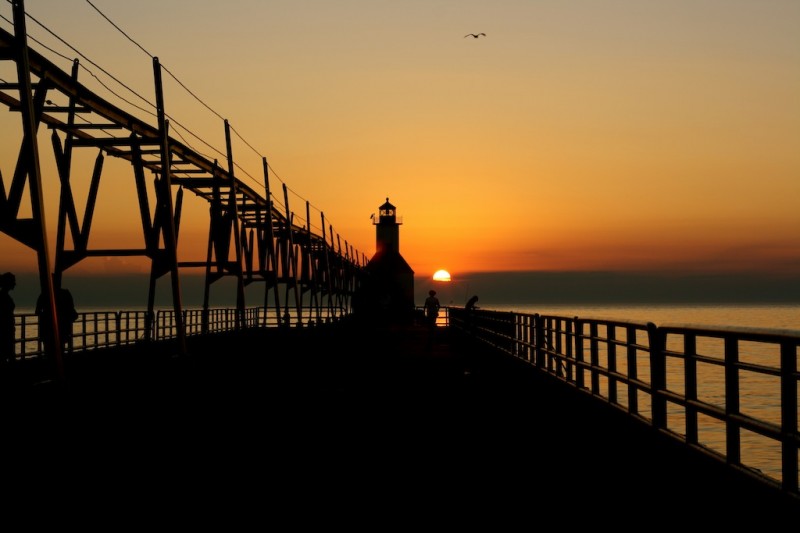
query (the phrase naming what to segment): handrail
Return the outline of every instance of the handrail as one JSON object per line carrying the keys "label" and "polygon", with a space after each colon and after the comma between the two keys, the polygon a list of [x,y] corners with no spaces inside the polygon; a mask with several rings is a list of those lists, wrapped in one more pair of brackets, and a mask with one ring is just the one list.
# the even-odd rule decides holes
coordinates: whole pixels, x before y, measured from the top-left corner
{"label": "handrail", "polygon": [[[79,312],[78,317],[72,324],[71,338],[65,342],[65,349],[68,353],[134,344],[145,341],[165,341],[177,338],[175,314],[174,309],[160,309],[151,314],[144,310],[98,311]],[[289,310],[289,320],[281,320],[266,307],[249,307],[244,310],[243,326],[248,328],[267,327],[283,327],[289,324],[315,326],[314,321],[307,318],[310,311],[320,316],[319,321],[326,323],[338,321],[347,315],[347,310],[339,307],[327,307],[321,309],[304,306],[299,309],[302,320],[297,320],[295,308]],[[237,319],[240,310],[233,308],[211,308],[207,310],[197,308],[182,310],[183,321],[188,336],[234,331],[242,325]],[[34,313],[15,314],[15,359],[20,360],[44,357],[43,342],[39,335],[40,317]],[[203,320],[207,313],[208,321]]]}
{"label": "handrail", "polygon": [[582,392],[604,401],[642,423],[753,478],[773,486],[800,500],[798,484],[798,456],[800,452],[800,434],[798,430],[798,406],[800,334],[786,330],[670,324],[660,325],[624,320],[572,317],[481,310],[469,311],[456,307],[448,309],[449,325],[523,361]]}

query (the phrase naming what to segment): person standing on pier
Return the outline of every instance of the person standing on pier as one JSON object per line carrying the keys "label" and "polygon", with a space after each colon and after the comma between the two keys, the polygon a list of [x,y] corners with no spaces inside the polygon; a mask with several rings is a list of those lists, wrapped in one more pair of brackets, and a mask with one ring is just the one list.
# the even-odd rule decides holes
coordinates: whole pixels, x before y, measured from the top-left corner
{"label": "person standing on pier", "polygon": [[[72,347],[73,327],[73,322],[78,318],[78,314],[75,308],[73,296],[69,290],[62,287],[55,289],[57,319],[60,339],[63,347],[71,351]],[[40,339],[46,342],[50,337],[50,333],[45,328],[49,328],[49,319],[47,315],[46,308],[47,302],[44,294],[40,294],[36,306],[36,313],[39,317]],[[44,350],[49,354],[50,350]]]}
{"label": "person standing on pier", "polygon": [[14,301],[9,292],[14,289],[16,285],[16,279],[14,274],[9,271],[0,275],[0,364],[6,367],[14,363],[15,359],[15,316],[14,318],[15,305]]}
{"label": "person standing on pier", "polygon": [[430,290],[429,295],[426,299],[424,305],[425,315],[430,327],[432,328],[436,326],[436,322],[438,317],[440,307],[440,303],[436,295],[436,290]]}
{"label": "person standing on pier", "polygon": [[466,325],[467,329],[471,332],[473,331],[474,323],[474,318],[473,316],[474,312],[477,308],[476,304],[479,299],[477,295],[472,295],[474,296],[470,297],[465,306],[466,315],[465,320]]}

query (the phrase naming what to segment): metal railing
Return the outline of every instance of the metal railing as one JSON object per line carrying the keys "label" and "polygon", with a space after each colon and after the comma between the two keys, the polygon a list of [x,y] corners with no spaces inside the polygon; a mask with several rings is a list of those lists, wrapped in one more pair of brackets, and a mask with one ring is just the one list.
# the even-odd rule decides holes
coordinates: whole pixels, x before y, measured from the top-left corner
{"label": "metal railing", "polygon": [[[72,326],[71,335],[62,336],[65,340],[65,351],[70,352],[128,345],[143,341],[161,341],[175,339],[177,335],[175,313],[173,309],[156,310],[151,314],[144,310],[100,311],[80,312]],[[250,307],[241,312],[235,308],[188,309],[181,312],[187,336],[234,331],[240,328],[273,327],[289,325],[293,327],[311,327],[317,322],[329,322],[338,320],[347,314],[343,308],[323,309],[302,307],[299,316],[293,306],[279,319],[274,309],[263,307]],[[15,358],[19,360],[43,357],[44,346],[39,334],[40,317],[34,313],[15,314]]]}
{"label": "metal railing", "polygon": [[521,360],[579,390],[604,401],[657,430],[748,475],[775,486],[798,499],[798,458],[800,454],[800,435],[798,431],[798,407],[800,334],[791,331],[741,327],[733,328],[680,325],[660,325],[620,320],[556,316],[480,310],[469,312],[461,308],[449,308],[448,314],[449,325]]}

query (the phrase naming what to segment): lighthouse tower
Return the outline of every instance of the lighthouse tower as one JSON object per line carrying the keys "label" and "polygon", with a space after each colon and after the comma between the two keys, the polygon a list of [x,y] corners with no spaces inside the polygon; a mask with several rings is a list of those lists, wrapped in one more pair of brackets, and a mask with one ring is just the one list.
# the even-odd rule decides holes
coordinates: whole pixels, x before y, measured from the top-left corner
{"label": "lighthouse tower", "polygon": [[387,196],[386,202],[379,207],[378,216],[371,216],[376,229],[376,252],[365,267],[366,279],[363,287],[365,310],[370,317],[393,322],[412,322],[414,315],[414,272],[402,256],[399,247],[399,227],[403,221],[397,217],[396,207],[390,203]]}
{"label": "lighthouse tower", "polygon": [[378,218],[374,223],[376,226],[376,253],[386,252],[390,252],[399,254],[399,227],[403,221],[397,219],[395,206],[390,203],[387,196],[386,202],[379,207]]}

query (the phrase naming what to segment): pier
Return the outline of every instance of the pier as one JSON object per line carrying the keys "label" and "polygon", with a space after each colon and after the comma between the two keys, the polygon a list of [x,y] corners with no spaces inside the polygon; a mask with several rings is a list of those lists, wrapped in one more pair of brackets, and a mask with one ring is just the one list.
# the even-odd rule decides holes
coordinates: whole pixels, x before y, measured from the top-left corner
{"label": "pier", "polygon": [[[38,451],[48,470],[84,475],[92,470],[109,486],[141,476],[158,492],[166,474],[172,490],[217,494],[221,498],[247,497],[245,478],[275,489],[268,500],[280,513],[312,506],[336,513],[334,521],[366,524],[397,515],[398,524],[413,517],[492,525],[536,525],[547,515],[574,525],[607,523],[627,530],[643,518],[665,524],[734,525],[745,519],[769,526],[800,516],[798,499],[682,444],[587,393],[582,392],[450,324],[433,330],[421,325],[379,325],[347,320],[317,328],[262,328],[188,337],[188,353],[179,356],[175,341],[88,350],[66,358],[67,384],[51,381],[35,383],[8,401],[22,414],[18,434]],[[69,453],[47,454],[47,447],[57,443]]]}

